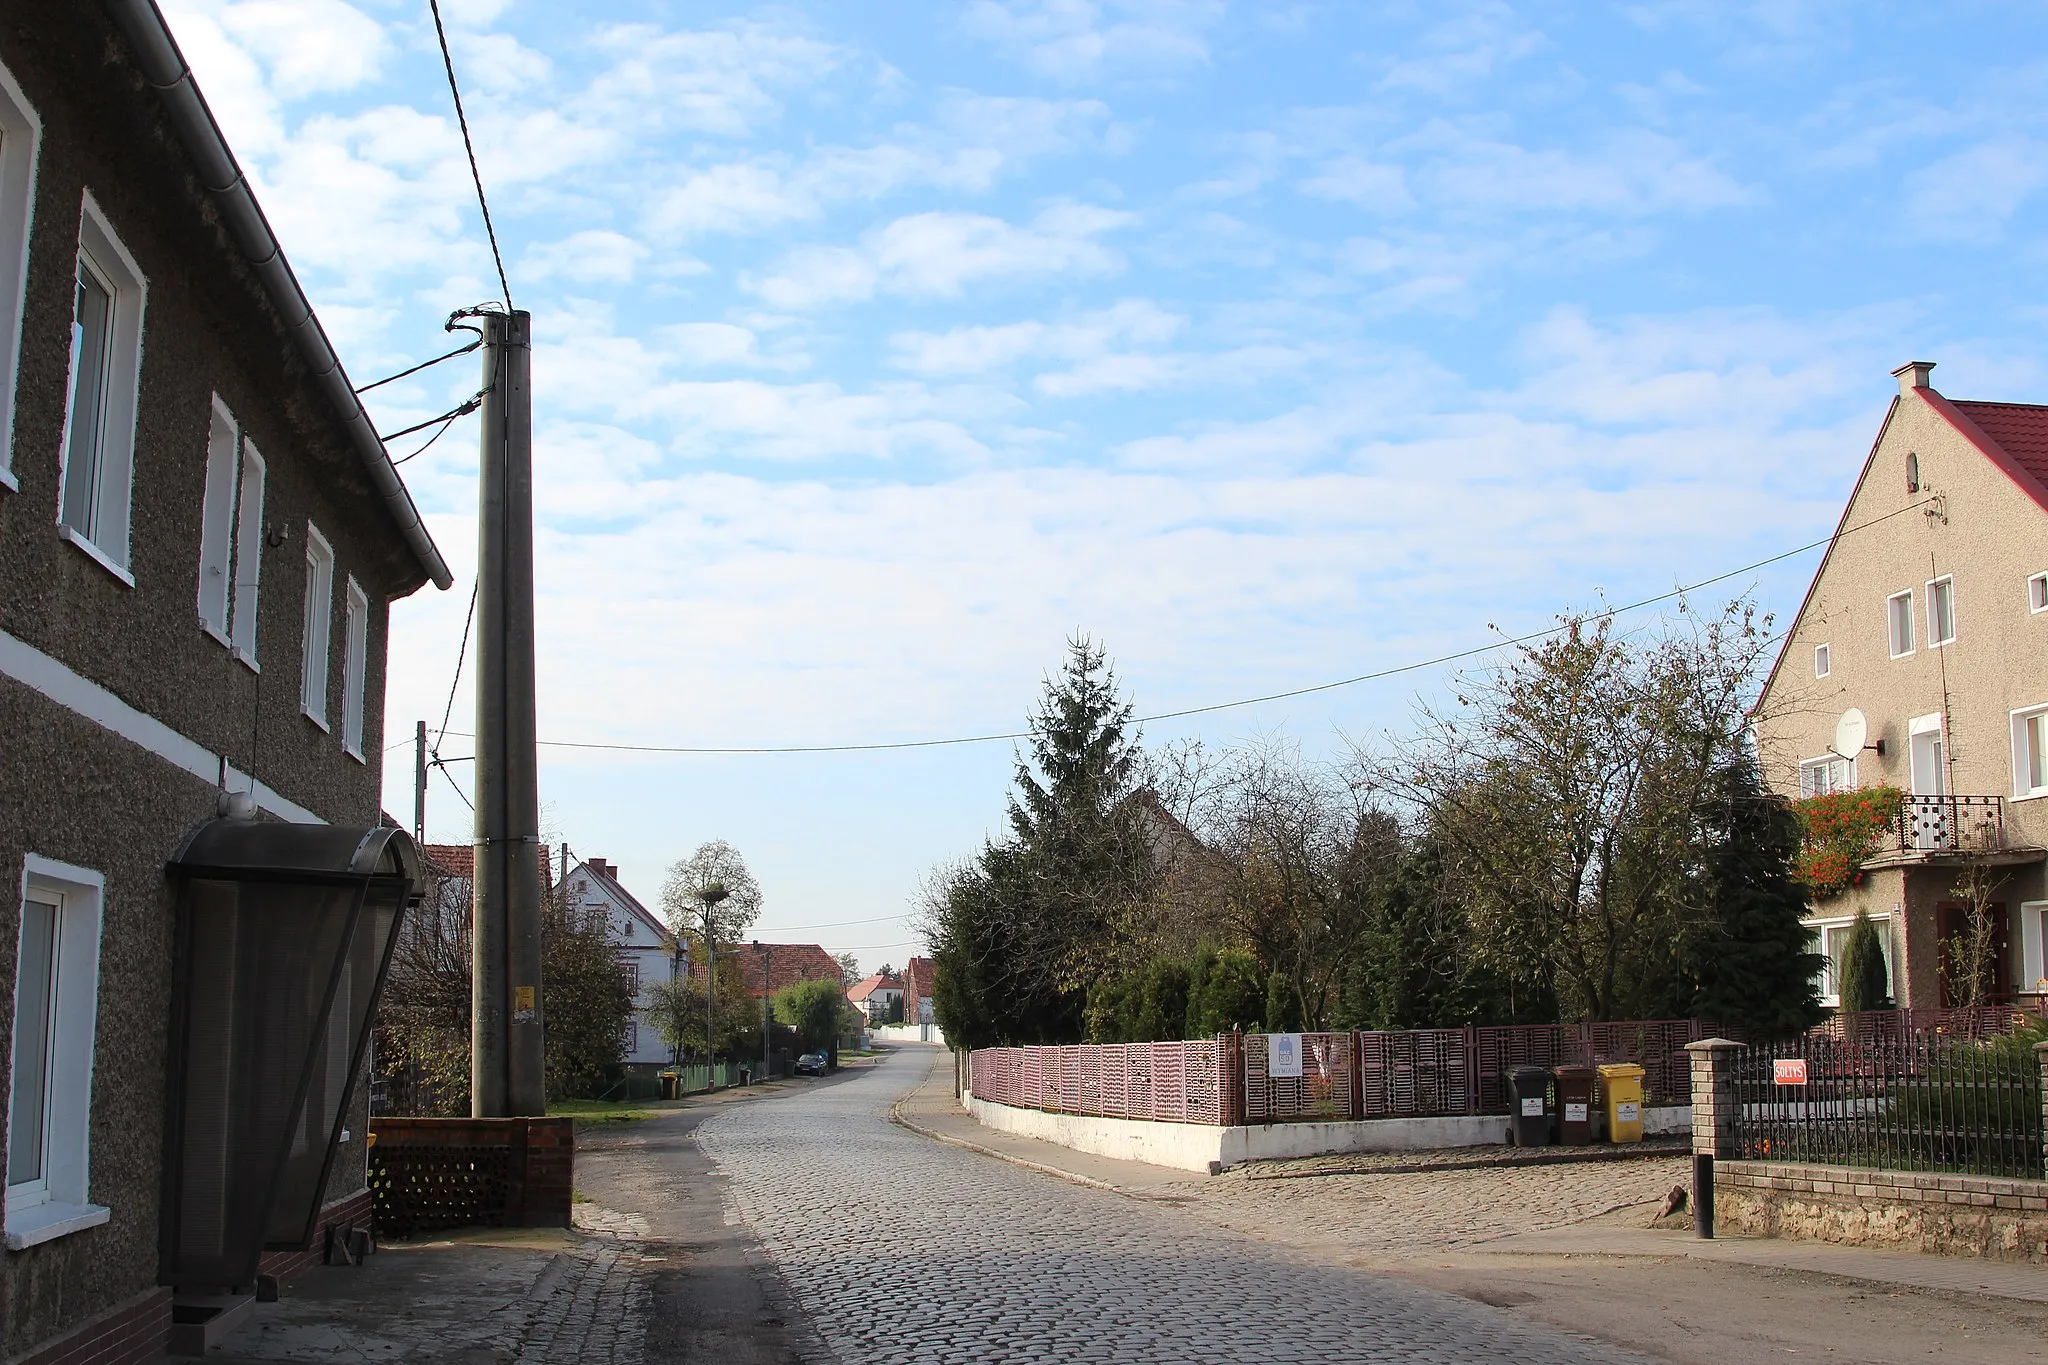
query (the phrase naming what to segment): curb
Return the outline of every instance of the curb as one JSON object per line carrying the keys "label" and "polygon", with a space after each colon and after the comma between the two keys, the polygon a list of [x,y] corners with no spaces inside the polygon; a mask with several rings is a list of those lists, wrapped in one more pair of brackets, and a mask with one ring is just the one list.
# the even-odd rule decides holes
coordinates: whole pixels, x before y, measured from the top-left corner
{"label": "curb", "polygon": [[1632,1144],[1625,1146],[1541,1149],[1554,1155],[1509,1155],[1374,1165],[1352,1165],[1310,1170],[1257,1173],[1258,1162],[1243,1163],[1244,1179],[1252,1181],[1306,1179],[1331,1176],[1388,1175],[1534,1166],[1557,1166],[1589,1163],[1652,1159],[1690,1154],[1690,1146],[1653,1146]]}
{"label": "curb", "polygon": [[890,1119],[894,1123],[931,1140],[957,1147],[1025,1169],[1062,1179],[1072,1183],[1143,1200],[1146,1196],[1115,1184],[1023,1158],[961,1138],[955,1137],[917,1123],[903,1114],[900,1100],[891,1105]]}

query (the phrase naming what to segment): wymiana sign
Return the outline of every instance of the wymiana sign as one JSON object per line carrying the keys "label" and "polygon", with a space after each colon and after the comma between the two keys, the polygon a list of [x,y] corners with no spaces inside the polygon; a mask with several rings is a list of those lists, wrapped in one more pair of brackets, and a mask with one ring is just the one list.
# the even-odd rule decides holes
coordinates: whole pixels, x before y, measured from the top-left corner
{"label": "wymiana sign", "polygon": [[1268,1034],[1268,1076],[1274,1078],[1301,1078],[1303,1074],[1303,1062],[1302,1035],[1294,1033]]}

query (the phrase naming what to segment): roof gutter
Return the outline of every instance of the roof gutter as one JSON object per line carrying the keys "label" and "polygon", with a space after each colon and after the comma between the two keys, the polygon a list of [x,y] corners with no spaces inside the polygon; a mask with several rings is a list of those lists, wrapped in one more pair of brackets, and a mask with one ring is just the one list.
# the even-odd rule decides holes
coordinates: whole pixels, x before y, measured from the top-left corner
{"label": "roof gutter", "polygon": [[337,412],[372,481],[427,579],[444,591],[452,585],[452,576],[346,375],[218,127],[154,0],[106,0],[107,6],[130,45],[147,80],[160,91],[173,127],[194,159],[201,182],[212,195],[231,236],[281,316],[305,363]]}

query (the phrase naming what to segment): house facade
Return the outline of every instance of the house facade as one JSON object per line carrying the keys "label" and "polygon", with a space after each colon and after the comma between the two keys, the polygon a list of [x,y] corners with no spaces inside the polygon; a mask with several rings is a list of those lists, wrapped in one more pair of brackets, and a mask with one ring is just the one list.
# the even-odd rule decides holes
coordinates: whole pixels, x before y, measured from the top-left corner
{"label": "house facade", "polygon": [[651,989],[656,982],[670,979],[685,966],[676,954],[677,940],[660,919],[621,885],[616,866],[599,857],[572,862],[565,846],[563,880],[566,891],[591,910],[602,908],[607,915],[611,937],[632,976],[636,1012],[623,1058],[629,1067],[654,1070],[675,1060],[672,1052],[662,1041],[650,1019]]}
{"label": "house facade", "polygon": [[847,1000],[864,1014],[869,1027],[886,1025],[903,1000],[903,986],[899,979],[889,974],[873,974],[847,989]]}
{"label": "house facade", "polygon": [[[1814,903],[1808,922],[1827,958],[1822,998],[1836,1003],[1836,974],[1849,923],[1863,910],[1881,927],[1895,1002],[1912,1008],[1954,1005],[1976,993],[1999,1002],[2048,992],[2048,882],[2043,881],[2048,845],[2048,405],[1949,400],[1931,385],[1931,364],[1916,362],[1897,370],[1899,389],[1762,696],[1755,722],[1767,785],[1788,797],[1888,785],[1906,792],[1899,821],[1880,836],[1848,889]],[[1973,993],[1961,949],[1970,928],[1974,881],[1994,938]]]}
{"label": "house facade", "polygon": [[[196,828],[244,801],[260,819],[373,827],[379,820],[388,604],[448,575],[153,6],[145,0],[20,0],[0,30],[0,736],[0,953],[0,1089],[7,1101],[5,1248],[0,1254],[0,1338],[9,1361],[156,1359],[166,1347],[172,1290],[158,1282],[175,920],[166,865]],[[337,1219],[368,1208],[361,1088],[325,1196]]]}

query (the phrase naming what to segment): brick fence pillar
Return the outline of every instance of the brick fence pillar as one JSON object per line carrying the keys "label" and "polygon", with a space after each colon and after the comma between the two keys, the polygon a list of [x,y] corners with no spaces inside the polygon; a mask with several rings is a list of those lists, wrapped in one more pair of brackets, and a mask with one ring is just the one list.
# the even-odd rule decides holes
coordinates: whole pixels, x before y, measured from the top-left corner
{"label": "brick fence pillar", "polygon": [[2036,1045],[2035,1053],[2042,1077],[2042,1095],[2044,1150],[2042,1154],[2044,1177],[2048,1177],[2048,1041]]}
{"label": "brick fence pillar", "polygon": [[1687,1044],[1691,1065],[1692,1152],[1726,1160],[1735,1156],[1734,1129],[1739,1105],[1735,1091],[1732,1062],[1741,1045],[1728,1039],[1710,1038]]}

